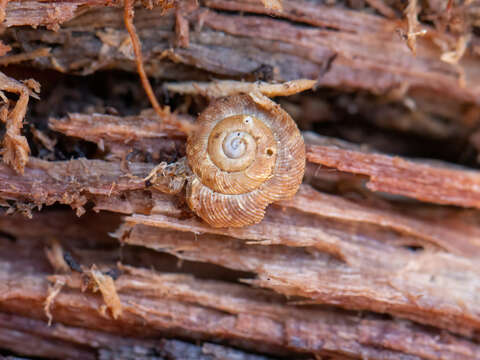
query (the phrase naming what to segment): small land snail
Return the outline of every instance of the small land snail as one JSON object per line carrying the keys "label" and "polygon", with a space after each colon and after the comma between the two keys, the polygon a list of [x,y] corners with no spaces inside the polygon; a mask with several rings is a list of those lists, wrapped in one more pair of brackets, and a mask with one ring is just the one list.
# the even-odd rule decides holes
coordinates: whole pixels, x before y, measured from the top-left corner
{"label": "small land snail", "polygon": [[187,161],[192,172],[187,181],[187,203],[196,214],[213,227],[239,227],[260,222],[264,216],[265,210],[270,203],[291,197],[296,193],[304,175],[305,165],[305,148],[303,139],[294,121],[281,107],[260,93],[251,93],[247,95],[235,95],[219,99],[210,104],[200,115],[197,121],[199,126],[189,138],[187,144]]}

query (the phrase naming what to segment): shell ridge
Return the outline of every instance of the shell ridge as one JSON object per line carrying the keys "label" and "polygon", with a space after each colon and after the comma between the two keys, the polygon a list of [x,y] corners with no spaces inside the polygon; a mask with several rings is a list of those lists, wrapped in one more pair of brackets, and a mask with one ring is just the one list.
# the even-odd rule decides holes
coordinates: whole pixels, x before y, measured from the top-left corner
{"label": "shell ridge", "polygon": [[[266,208],[270,203],[293,196],[301,183],[305,169],[305,147],[303,139],[294,121],[279,105],[259,94],[252,95],[237,95],[215,101],[198,118],[200,130],[187,141],[187,155],[189,164],[195,177],[187,188],[187,202],[191,209],[205,221],[214,227],[243,226],[260,222],[264,215]],[[242,146],[240,153],[233,152],[235,157],[227,157],[220,148],[225,138],[234,138],[238,141],[246,141],[241,136],[254,136],[257,145]],[[251,152],[254,147],[255,154],[249,163],[246,156],[253,156]],[[232,136],[226,136],[236,131],[240,132]],[[247,122],[245,115],[254,122]],[[242,128],[246,135],[240,134]],[[211,156],[220,157],[212,159]]]}

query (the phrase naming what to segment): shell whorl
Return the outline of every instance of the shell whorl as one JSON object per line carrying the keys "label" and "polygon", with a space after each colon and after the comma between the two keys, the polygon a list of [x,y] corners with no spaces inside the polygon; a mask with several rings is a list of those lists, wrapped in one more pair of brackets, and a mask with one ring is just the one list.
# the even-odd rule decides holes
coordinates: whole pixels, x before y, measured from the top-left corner
{"label": "shell whorl", "polygon": [[236,227],[253,224],[262,220],[267,206],[272,202],[291,197],[295,194],[302,180],[305,166],[305,148],[303,139],[295,123],[287,113],[271,100],[258,94],[232,96],[215,101],[198,117],[198,129],[189,138],[187,144],[187,159],[193,175],[187,186],[187,203],[193,211],[213,227]]}

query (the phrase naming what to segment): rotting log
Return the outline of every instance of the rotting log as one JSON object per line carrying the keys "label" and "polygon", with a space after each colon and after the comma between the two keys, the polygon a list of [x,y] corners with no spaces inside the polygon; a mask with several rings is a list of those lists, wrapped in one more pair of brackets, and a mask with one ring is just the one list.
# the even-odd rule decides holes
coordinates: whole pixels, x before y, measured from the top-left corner
{"label": "rotting log", "polygon": [[[1,37],[0,48],[0,112],[3,160],[0,171],[0,354],[63,359],[250,359],[480,359],[479,271],[477,264],[480,254],[480,176],[478,160],[480,125],[480,3],[473,1],[409,1],[410,7],[399,1],[267,1],[245,0],[164,1],[136,3],[135,24],[142,46],[145,67],[159,99],[171,108],[160,117],[152,111],[138,80],[132,44],[122,19],[123,3],[87,0],[41,2],[32,0],[0,2]],[[252,91],[288,96],[274,99],[297,121],[306,142],[307,168],[303,183],[294,198],[270,205],[262,222],[243,228],[211,228],[191,211],[168,163],[185,164],[185,144],[198,115],[213,97]],[[294,95],[295,81],[303,78],[315,81],[315,90]]]}

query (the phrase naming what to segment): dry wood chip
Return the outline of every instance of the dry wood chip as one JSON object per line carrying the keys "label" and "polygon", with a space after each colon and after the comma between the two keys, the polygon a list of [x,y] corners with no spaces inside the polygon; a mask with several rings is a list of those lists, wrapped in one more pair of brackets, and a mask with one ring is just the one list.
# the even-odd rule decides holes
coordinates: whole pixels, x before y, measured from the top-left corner
{"label": "dry wood chip", "polygon": [[299,79],[283,83],[277,84],[262,82],[256,82],[252,83],[239,81],[225,80],[219,80],[211,82],[201,82],[169,83],[165,84],[166,89],[176,93],[194,95],[200,95],[214,98],[227,96],[240,93],[246,93],[259,92],[269,97],[284,96],[289,96],[304,91],[312,89],[316,85],[316,80]]}
{"label": "dry wood chip", "polygon": [[2,344],[2,349],[6,350],[5,352],[11,351],[17,355],[22,355],[22,357],[16,356],[12,356],[2,357],[2,360],[28,360],[40,358],[57,359],[67,359],[98,360],[95,351],[87,350],[85,347],[72,345],[71,343],[53,338],[45,338],[40,335],[32,334],[31,331],[35,323],[30,319],[26,319],[30,328],[19,330],[12,326],[10,327],[5,325],[11,325],[6,321],[2,321],[2,327],[0,330],[0,340]]}
{"label": "dry wood chip", "polygon": [[282,12],[283,9],[281,0],[261,0],[266,9],[269,9]]}
{"label": "dry wood chip", "polygon": [[111,312],[113,318],[116,319],[122,314],[123,308],[119,296],[118,296],[114,279],[109,275],[102,273],[94,264],[90,269],[83,272],[90,280],[86,286],[86,288],[90,289],[94,292],[100,291],[101,294],[106,305]]}

